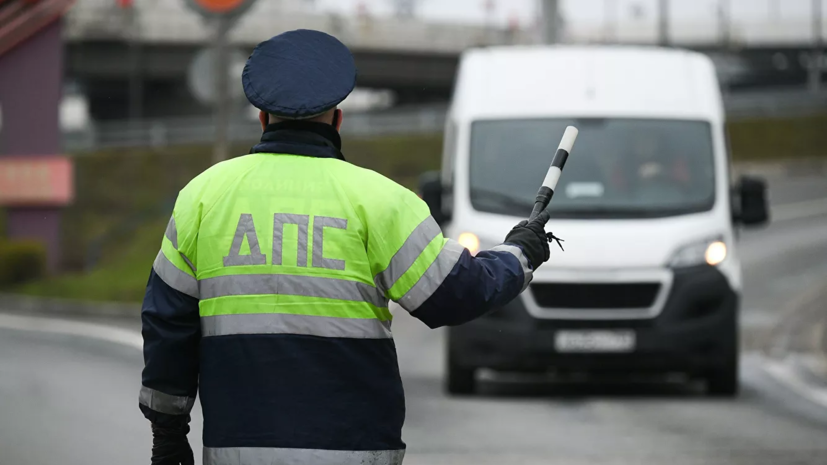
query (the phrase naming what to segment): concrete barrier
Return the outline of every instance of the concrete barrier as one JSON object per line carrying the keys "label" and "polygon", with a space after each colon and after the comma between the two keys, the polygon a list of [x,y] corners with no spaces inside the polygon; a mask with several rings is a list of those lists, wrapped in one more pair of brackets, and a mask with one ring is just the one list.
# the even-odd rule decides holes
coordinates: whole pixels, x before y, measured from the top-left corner
{"label": "concrete barrier", "polygon": [[771,330],[762,349],[767,362],[768,372],[778,380],[803,396],[827,407],[827,278],[812,287],[789,306],[782,316],[778,324]]}
{"label": "concrete barrier", "polygon": [[766,162],[737,162],[733,164],[732,172],[732,176],[736,178],[742,175],[748,175],[761,177],[769,179],[785,178],[789,178],[801,176],[827,176],[827,156],[823,157],[813,157]]}
{"label": "concrete barrier", "polygon": [[139,316],[141,305],[136,303],[98,302],[70,299],[40,297],[2,293],[0,297],[0,311],[11,313],[19,313],[55,316],[82,316],[135,317]]}

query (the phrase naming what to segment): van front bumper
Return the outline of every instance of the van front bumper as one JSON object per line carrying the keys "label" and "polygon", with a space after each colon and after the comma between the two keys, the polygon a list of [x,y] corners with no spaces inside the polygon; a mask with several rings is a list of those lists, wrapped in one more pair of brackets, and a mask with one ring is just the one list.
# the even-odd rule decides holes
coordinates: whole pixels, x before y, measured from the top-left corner
{"label": "van front bumper", "polygon": [[[592,372],[631,371],[671,371],[698,372],[725,366],[738,356],[737,320],[739,296],[730,286],[726,278],[714,267],[704,266],[675,271],[672,287],[662,311],[654,318],[627,320],[560,320],[535,318],[529,314],[520,298],[486,316],[462,326],[450,328],[448,343],[449,357],[452,364],[467,368],[487,368],[503,371],[585,371]],[[635,350],[624,353],[562,353],[555,348],[555,334],[561,330],[614,330],[633,330],[636,336]]]}

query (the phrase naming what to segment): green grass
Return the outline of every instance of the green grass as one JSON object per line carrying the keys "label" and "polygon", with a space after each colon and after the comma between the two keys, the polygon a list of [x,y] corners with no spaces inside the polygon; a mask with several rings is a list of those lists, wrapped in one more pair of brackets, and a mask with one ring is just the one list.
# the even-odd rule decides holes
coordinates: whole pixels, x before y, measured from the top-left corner
{"label": "green grass", "polygon": [[[162,235],[176,194],[190,179],[211,165],[210,148],[193,146],[159,150],[147,149],[111,150],[75,156],[76,186],[76,202],[64,211],[62,230],[63,268],[67,271],[57,276],[15,288],[4,290],[30,295],[108,301],[141,301],[150,268],[160,246]],[[354,139],[345,141],[345,156],[350,162],[379,172],[410,188],[415,189],[419,173],[438,168],[442,142],[441,135],[407,137],[390,137],[371,140]],[[90,271],[84,271],[90,249],[95,242],[101,242],[101,261]],[[232,151],[242,156],[249,151],[249,147],[237,146]],[[131,223],[138,225],[137,229],[132,229]]]}
{"label": "green grass", "polygon": [[[65,210],[63,226],[64,274],[10,290],[33,295],[111,301],[138,301],[142,299],[148,273],[159,247],[170,208],[169,203],[185,183],[210,165],[211,151],[208,147],[191,146],[156,150],[148,149],[112,150],[76,156],[77,201]],[[765,161],[786,157],[827,156],[827,115],[810,117],[769,120],[744,120],[730,123],[728,128],[735,161]],[[343,153],[350,162],[379,172],[414,190],[420,173],[439,168],[442,145],[441,135],[345,140]],[[108,237],[102,244],[102,259],[90,272],[83,272],[90,246],[101,237]],[[248,152],[250,146],[235,146],[232,152],[241,155]],[[3,228],[3,216],[0,210],[0,232]]]}
{"label": "green grass", "polygon": [[100,266],[88,273],[68,273],[18,287],[10,290],[23,294],[40,296],[101,301],[137,302],[142,299],[151,267],[160,246],[166,223],[157,221],[140,228],[135,232],[131,240],[121,245],[118,250],[114,250],[101,262]]}
{"label": "green grass", "polygon": [[734,160],[741,161],[772,161],[781,158],[827,157],[827,114],[814,116],[790,118],[742,120],[730,123],[728,128]]}

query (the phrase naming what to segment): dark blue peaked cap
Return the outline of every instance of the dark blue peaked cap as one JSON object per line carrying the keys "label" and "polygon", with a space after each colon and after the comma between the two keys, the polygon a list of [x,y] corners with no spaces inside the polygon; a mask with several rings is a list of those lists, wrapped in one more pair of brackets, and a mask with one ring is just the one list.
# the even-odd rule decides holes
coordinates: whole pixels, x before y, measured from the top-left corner
{"label": "dark blue peaked cap", "polygon": [[250,103],[258,109],[285,119],[305,119],[317,116],[337,106],[354,90],[357,72],[353,56],[347,47],[335,37],[319,31],[307,30],[296,30],[283,33],[259,44],[248,59],[242,75],[243,88]]}

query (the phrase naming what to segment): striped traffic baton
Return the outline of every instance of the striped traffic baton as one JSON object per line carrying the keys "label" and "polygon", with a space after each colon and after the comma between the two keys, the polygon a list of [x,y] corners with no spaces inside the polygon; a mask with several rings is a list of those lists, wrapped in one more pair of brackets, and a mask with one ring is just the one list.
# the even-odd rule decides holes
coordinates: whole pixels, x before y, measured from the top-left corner
{"label": "striped traffic baton", "polygon": [[538,191],[533,209],[529,218],[529,222],[534,219],[546,210],[552,198],[566,162],[578,135],[578,129],[572,126],[568,126],[564,133],[560,144],[554,156],[543,183]]}

